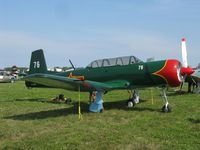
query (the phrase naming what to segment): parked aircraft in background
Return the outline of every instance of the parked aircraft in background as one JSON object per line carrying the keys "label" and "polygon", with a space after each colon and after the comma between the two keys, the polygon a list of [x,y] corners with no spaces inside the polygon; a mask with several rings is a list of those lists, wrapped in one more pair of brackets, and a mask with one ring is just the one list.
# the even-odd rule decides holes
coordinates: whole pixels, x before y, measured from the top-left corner
{"label": "parked aircraft in background", "polygon": [[189,76],[186,78],[186,82],[188,82],[188,92],[199,93],[200,93],[200,66],[196,67],[198,68],[194,68],[194,73],[193,73]]}
{"label": "parked aircraft in background", "polygon": [[15,77],[9,74],[5,71],[1,71],[0,74],[0,83],[13,83],[15,81]]}
{"label": "parked aircraft in background", "polygon": [[193,92],[196,93],[200,93],[200,68],[196,68],[193,74],[191,74],[191,76],[193,80],[194,83],[195,81],[195,87]]}
{"label": "parked aircraft in background", "polygon": [[120,89],[127,90],[136,91],[132,93],[132,98],[128,102],[129,105],[137,102],[137,100],[139,97],[138,93],[136,89],[147,87],[153,87],[158,86],[162,88],[165,103],[162,108],[163,112],[168,112],[171,110],[167,99],[166,92],[166,86],[174,87],[178,87],[184,81],[184,77],[193,73],[193,69],[187,66],[181,64],[178,60],[172,59],[148,62],[143,62],[135,56],[120,57],[107,59],[102,59],[96,60],[90,63],[86,68],[80,69],[74,69],[73,71],[65,72],[60,73],[47,71],[46,61],[44,57],[43,50],[40,49],[32,52],[30,64],[30,70],[28,75],[24,78],[27,87],[47,87],[60,88],[68,90],[87,92],[92,96],[92,92],[97,91],[97,99],[94,103],[90,105],[90,110],[94,112],[99,112],[102,108],[102,98],[103,94],[112,90]]}

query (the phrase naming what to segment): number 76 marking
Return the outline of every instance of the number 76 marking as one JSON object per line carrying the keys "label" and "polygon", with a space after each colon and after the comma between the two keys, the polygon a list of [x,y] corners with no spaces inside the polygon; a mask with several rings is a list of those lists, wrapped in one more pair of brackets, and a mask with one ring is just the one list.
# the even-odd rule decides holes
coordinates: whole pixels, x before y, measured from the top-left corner
{"label": "number 76 marking", "polygon": [[144,66],[143,65],[139,65],[138,68],[138,70],[143,70],[144,68]]}
{"label": "number 76 marking", "polygon": [[39,61],[35,61],[33,62],[34,68],[40,68],[40,62]]}

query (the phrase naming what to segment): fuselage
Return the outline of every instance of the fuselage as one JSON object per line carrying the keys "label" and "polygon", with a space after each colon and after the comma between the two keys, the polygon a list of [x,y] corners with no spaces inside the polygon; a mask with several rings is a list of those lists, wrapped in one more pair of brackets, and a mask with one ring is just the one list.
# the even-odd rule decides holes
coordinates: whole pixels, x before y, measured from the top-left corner
{"label": "fuselage", "polygon": [[[73,71],[72,74],[76,76],[84,76],[85,80],[89,80],[101,82],[108,82],[116,80],[126,80],[130,83],[130,87],[137,87],[152,86],[156,86],[169,84],[169,86],[175,87],[180,85],[181,81],[180,70],[181,64],[179,61],[175,60],[161,60],[163,61],[145,62],[141,62],[139,63],[120,66],[121,65],[107,67],[91,68],[87,68]],[[62,75],[68,76],[69,74],[70,73],[65,73]]]}
{"label": "fuselage", "polygon": [[[48,74],[54,74],[60,76],[68,77],[73,76],[79,76],[84,77],[84,80],[88,80],[93,81],[107,83],[114,81],[122,80],[126,80],[129,84],[128,87],[124,88],[125,89],[131,89],[144,87],[161,86],[167,86],[175,87],[179,86],[182,81],[182,77],[180,73],[181,63],[177,60],[171,59],[169,60],[165,60],[149,62],[141,62],[133,64],[123,65],[107,66],[103,67],[99,67],[91,68],[93,67],[88,67],[81,69],[77,69],[72,71],[59,73],[57,72],[45,72]],[[36,84],[32,84],[27,82],[26,85],[30,87],[37,87],[41,85]],[[68,90],[76,90],[72,87],[67,87]]]}

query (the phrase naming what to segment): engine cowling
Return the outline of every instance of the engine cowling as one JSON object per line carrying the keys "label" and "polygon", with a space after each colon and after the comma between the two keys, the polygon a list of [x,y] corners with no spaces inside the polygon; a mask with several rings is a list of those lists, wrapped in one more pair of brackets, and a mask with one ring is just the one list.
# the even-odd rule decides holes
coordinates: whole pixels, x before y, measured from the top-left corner
{"label": "engine cowling", "polygon": [[174,87],[176,87],[180,85],[183,80],[183,76],[181,74],[181,63],[177,60],[173,59],[169,59],[168,61],[167,59],[164,65],[160,70],[154,73],[154,74],[159,76],[163,78],[169,86]]}

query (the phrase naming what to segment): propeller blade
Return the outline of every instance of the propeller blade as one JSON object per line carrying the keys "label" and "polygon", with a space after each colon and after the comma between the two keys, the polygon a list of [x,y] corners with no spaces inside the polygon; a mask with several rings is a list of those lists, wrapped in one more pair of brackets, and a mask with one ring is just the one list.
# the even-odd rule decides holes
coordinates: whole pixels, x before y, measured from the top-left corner
{"label": "propeller blade", "polygon": [[186,47],[186,39],[184,38],[182,38],[182,63],[183,67],[187,68],[188,66],[187,52]]}

